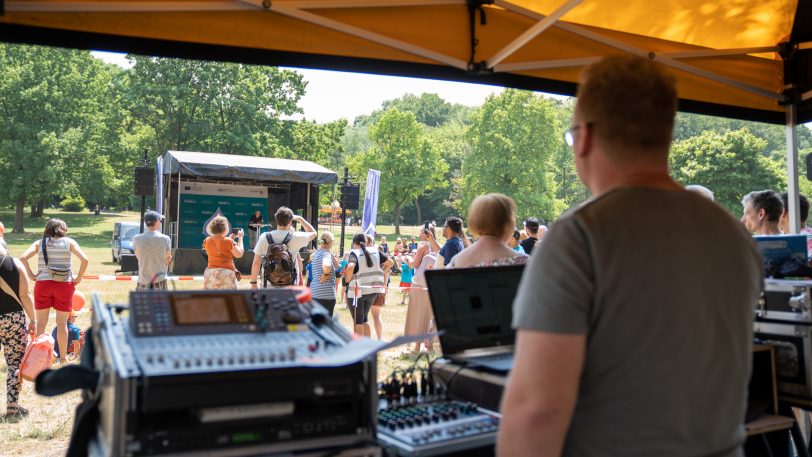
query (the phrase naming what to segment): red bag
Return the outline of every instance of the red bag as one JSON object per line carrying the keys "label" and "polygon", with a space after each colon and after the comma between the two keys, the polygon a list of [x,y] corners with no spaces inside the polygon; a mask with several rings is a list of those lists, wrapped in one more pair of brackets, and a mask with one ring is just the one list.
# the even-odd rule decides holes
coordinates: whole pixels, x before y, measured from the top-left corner
{"label": "red bag", "polygon": [[20,367],[20,377],[25,380],[33,382],[41,372],[51,367],[55,359],[53,354],[54,348],[54,340],[50,335],[42,334],[30,341],[23,356]]}

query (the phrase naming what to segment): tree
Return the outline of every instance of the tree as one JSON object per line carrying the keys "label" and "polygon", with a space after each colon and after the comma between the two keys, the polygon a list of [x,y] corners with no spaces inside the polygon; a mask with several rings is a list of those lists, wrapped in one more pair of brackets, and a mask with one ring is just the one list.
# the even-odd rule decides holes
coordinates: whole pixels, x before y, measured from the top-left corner
{"label": "tree", "polygon": [[322,124],[307,120],[297,121],[287,121],[282,134],[282,142],[286,150],[280,153],[280,157],[300,160],[308,160],[331,169],[335,169],[343,163],[343,151],[341,142],[348,122],[342,119],[334,122]]}
{"label": "tree", "polygon": [[563,141],[563,130],[556,116],[555,107],[551,101],[527,91],[507,90],[498,95],[489,97],[475,117],[468,134],[472,151],[464,158],[460,183],[461,199],[459,209],[463,212],[476,196],[497,191],[511,197],[517,202],[519,217],[537,216],[547,221],[556,217],[566,208],[564,202],[557,199],[552,157]]}
{"label": "tree", "polygon": [[382,171],[379,193],[379,203],[381,211],[394,211],[395,232],[399,235],[401,209],[405,203],[413,200],[429,189],[445,185],[444,175],[448,167],[436,147],[426,138],[422,128],[412,113],[404,112],[392,107],[368,130],[372,145],[371,149],[352,158],[350,164],[355,176],[365,176],[368,168]]}
{"label": "tree", "polygon": [[[556,198],[564,203],[566,209],[572,208],[588,200],[589,192],[581,182],[576,172],[572,149],[565,141],[559,141],[553,155],[553,169],[556,186]],[[552,100],[560,126],[570,125],[574,108],[574,98],[563,101]]]}
{"label": "tree", "polygon": [[34,46],[0,45],[0,111],[3,121],[0,125],[0,177],[4,183],[1,199],[13,202],[16,207],[14,232],[24,232],[23,209],[29,201],[36,204],[34,214],[41,213],[45,200],[69,195],[77,196],[83,184],[90,186],[98,184],[94,177],[110,170],[98,165],[107,151],[105,143],[110,140],[111,129],[115,130],[115,115],[111,120],[104,117],[112,110],[109,96],[112,73],[86,51],[69,50]]}
{"label": "tree", "polygon": [[725,207],[734,215],[740,215],[742,210],[741,198],[750,191],[768,189],[779,190],[786,187],[786,175],[779,163],[764,155],[767,142],[755,136],[746,129],[721,132],[705,131],[696,136],[674,143],[670,157],[670,166],[673,178],[684,184],[700,184],[714,192],[716,202]]}
{"label": "tree", "polygon": [[297,104],[306,89],[301,74],[273,67],[135,56],[127,56],[133,63],[128,82],[128,104],[133,116],[152,128],[155,133],[155,150],[159,155],[168,150],[194,150],[267,156],[285,156],[289,151],[284,150],[288,145],[279,143],[285,126],[280,116],[289,116],[301,111]]}
{"label": "tree", "polygon": [[369,114],[356,117],[354,125],[359,126],[368,126],[376,123],[385,112],[392,108],[405,112],[411,112],[419,123],[432,128],[440,126],[450,122],[470,123],[471,117],[476,108],[447,102],[438,95],[433,93],[424,93],[420,95],[406,94],[399,98],[384,101],[379,109]]}
{"label": "tree", "polygon": [[[767,142],[763,154],[785,154],[786,145],[785,130],[784,125],[778,125],[696,114],[688,113],[678,113],[675,125],[674,140],[679,141],[700,135],[703,131],[710,130],[719,133],[738,130],[746,128],[755,136]],[[812,130],[805,126],[798,126],[799,149],[812,148]]]}

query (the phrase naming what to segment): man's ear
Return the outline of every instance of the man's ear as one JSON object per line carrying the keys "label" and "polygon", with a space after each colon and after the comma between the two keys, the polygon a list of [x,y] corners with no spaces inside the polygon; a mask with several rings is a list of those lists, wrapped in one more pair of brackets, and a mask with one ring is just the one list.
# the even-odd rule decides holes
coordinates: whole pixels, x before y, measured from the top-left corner
{"label": "man's ear", "polygon": [[590,154],[592,149],[593,135],[592,125],[588,123],[582,125],[579,133],[579,137],[574,147],[574,154],[578,157],[584,158]]}
{"label": "man's ear", "polygon": [[766,213],[764,209],[762,208],[761,210],[760,208],[757,214],[760,221],[766,218]]}

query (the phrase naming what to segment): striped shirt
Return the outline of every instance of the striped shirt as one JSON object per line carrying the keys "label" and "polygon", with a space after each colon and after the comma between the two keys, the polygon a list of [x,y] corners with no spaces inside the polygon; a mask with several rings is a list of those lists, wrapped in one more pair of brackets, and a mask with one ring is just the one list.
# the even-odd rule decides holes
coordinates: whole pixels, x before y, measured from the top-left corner
{"label": "striped shirt", "polygon": [[326,300],[332,300],[336,299],[336,293],[335,288],[336,284],[334,275],[330,275],[325,283],[321,283],[321,278],[324,272],[323,269],[323,262],[325,258],[331,255],[329,251],[324,249],[318,249],[315,254],[310,264],[312,267],[312,279],[311,286],[312,295],[314,298]]}
{"label": "striped shirt", "polygon": [[[72,239],[68,237],[63,237],[54,239],[49,237],[46,242],[46,249],[48,256],[48,266],[61,269],[72,269],[71,261],[70,244]],[[39,249],[38,255],[37,280],[55,280],[46,266],[44,256],[42,250],[41,240],[38,245]],[[73,277],[72,273],[67,277],[66,281],[71,281]]]}

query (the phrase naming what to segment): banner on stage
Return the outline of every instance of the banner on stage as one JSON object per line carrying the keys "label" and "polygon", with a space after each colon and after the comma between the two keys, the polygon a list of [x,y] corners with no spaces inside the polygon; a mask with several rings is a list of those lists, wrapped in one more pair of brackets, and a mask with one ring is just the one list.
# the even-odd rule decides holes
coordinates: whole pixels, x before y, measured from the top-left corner
{"label": "banner on stage", "polygon": [[366,183],[366,187],[362,227],[363,233],[369,236],[375,236],[376,229],[377,215],[378,200],[381,172],[377,170],[369,169]]}
{"label": "banner on stage", "polygon": [[[248,225],[251,217],[257,210],[264,214],[267,212],[268,198],[267,187],[234,184],[189,182],[181,184],[180,195],[180,214],[178,247],[185,248],[199,249],[204,238],[208,235],[205,230],[208,222],[216,215],[222,215],[228,218],[231,228],[242,228],[247,235]],[[244,237],[244,248],[248,250],[248,238]]]}

